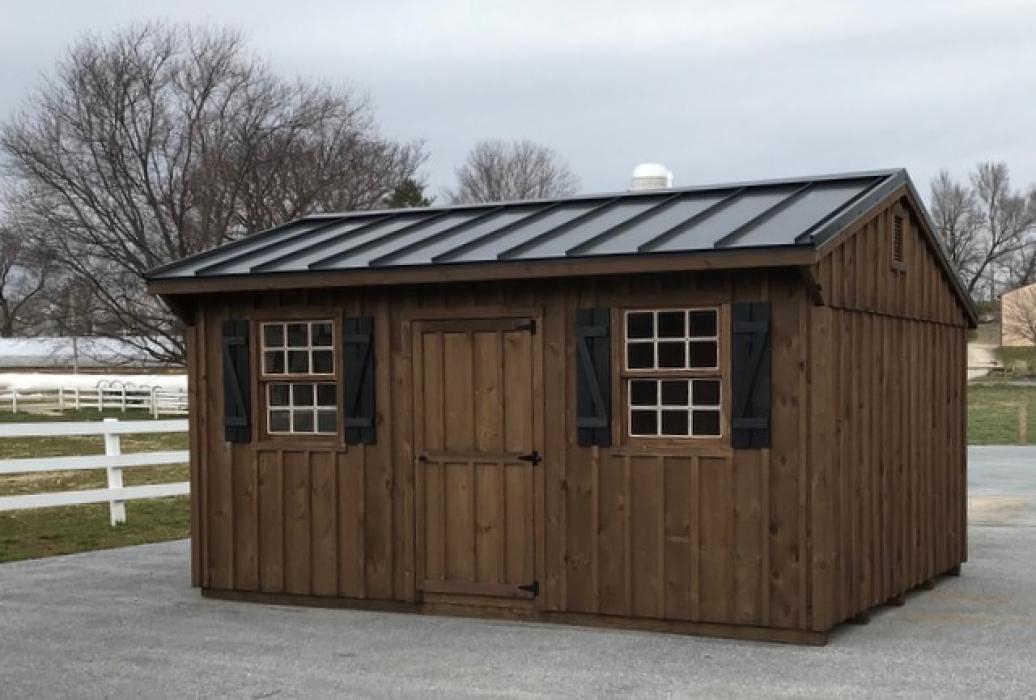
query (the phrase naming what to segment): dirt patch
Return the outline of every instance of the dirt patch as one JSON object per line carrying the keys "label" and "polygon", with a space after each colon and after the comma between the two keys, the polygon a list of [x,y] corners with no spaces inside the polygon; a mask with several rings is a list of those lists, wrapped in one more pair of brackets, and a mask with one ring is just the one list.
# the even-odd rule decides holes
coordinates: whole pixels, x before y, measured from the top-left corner
{"label": "dirt patch", "polygon": [[1022,519],[1025,513],[1031,506],[1031,498],[1014,496],[971,496],[968,500],[968,509],[969,523],[977,525],[1004,525],[1013,524]]}

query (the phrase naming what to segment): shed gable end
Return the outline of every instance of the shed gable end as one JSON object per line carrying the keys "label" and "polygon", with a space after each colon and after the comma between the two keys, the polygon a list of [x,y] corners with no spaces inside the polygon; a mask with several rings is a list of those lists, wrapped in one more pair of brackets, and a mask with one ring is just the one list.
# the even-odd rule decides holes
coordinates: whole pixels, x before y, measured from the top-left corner
{"label": "shed gable end", "polygon": [[825,302],[834,308],[850,309],[959,326],[969,326],[969,312],[955,289],[951,274],[944,266],[924,216],[920,214],[906,191],[900,191],[822,248],[816,275]]}

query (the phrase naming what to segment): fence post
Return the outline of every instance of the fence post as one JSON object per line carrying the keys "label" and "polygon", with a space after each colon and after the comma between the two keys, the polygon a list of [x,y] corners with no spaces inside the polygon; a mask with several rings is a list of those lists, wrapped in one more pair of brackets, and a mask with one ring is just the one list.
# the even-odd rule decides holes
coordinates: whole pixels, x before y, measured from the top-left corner
{"label": "fence post", "polygon": [[58,401],[59,411],[64,411],[65,407],[64,395],[64,391],[63,387],[59,387],[58,392]]}
{"label": "fence post", "polygon": [[77,411],[80,409],[80,390],[78,386],[74,388],[74,406]]}
{"label": "fence post", "polygon": [[121,389],[121,412],[125,413],[127,406],[127,399],[126,388],[124,384]]}
{"label": "fence post", "polygon": [[[110,520],[112,527],[126,522],[125,501],[112,499],[110,503]],[[120,434],[104,432],[105,456],[119,456],[121,452],[121,438]],[[123,470],[121,466],[109,466],[106,468],[108,489],[122,489],[124,485],[123,480]],[[118,423],[118,418],[104,418],[104,424]]]}
{"label": "fence post", "polygon": [[12,387],[12,413],[17,413],[17,389]]}
{"label": "fence post", "polygon": [[159,416],[158,393],[158,387],[151,387],[151,401],[153,418],[158,420]]}
{"label": "fence post", "polygon": [[103,399],[104,391],[102,387],[97,387],[96,392],[97,390],[97,406],[99,412],[103,412]]}

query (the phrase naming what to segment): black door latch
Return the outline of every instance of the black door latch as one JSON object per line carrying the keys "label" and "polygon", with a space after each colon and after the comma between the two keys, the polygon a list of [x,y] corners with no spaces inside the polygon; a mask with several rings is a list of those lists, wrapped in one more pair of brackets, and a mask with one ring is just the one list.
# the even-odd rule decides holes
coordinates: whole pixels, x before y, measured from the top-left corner
{"label": "black door latch", "polygon": [[534,465],[538,465],[542,460],[542,456],[535,450],[530,453],[517,456],[518,460],[529,462]]}
{"label": "black door latch", "polygon": [[517,588],[521,591],[529,593],[534,597],[538,596],[540,590],[538,581],[534,581],[530,584],[520,585]]}

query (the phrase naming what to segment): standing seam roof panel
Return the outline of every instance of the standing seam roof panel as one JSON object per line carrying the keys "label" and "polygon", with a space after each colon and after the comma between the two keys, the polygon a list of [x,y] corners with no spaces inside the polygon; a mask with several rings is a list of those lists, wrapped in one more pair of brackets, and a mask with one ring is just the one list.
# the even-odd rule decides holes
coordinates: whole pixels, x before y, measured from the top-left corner
{"label": "standing seam roof panel", "polygon": [[873,181],[851,184],[827,183],[815,185],[799,199],[783,210],[743,232],[735,241],[731,242],[730,247],[746,247],[778,244],[786,240],[788,231],[801,231],[817,220],[828,216],[870,186]]}
{"label": "standing seam roof panel", "polygon": [[343,260],[330,256],[325,256],[325,260],[316,262],[311,265],[311,269],[331,269],[365,267],[377,258],[391,253],[417,241],[466,223],[486,212],[476,211],[459,211],[428,222],[398,236],[389,236],[383,241],[373,241],[370,246],[348,255],[348,259]]}
{"label": "standing seam roof panel", "polygon": [[639,214],[658,205],[663,198],[644,200],[621,201],[605,209],[554,236],[550,236],[514,255],[511,259],[529,259],[565,256],[568,249],[608,229],[621,224]]}
{"label": "standing seam roof panel", "polygon": [[261,266],[257,266],[257,270],[271,269],[278,271],[305,271],[311,263],[337,253],[365,244],[422,220],[422,217],[401,215],[388,218],[353,236],[331,243],[314,242],[282,250],[281,258],[273,259]]}
{"label": "standing seam roof panel", "polygon": [[528,217],[537,213],[536,209],[519,210],[498,212],[481,222],[453,233],[447,232],[445,237],[441,239],[430,241],[425,245],[421,245],[393,259],[390,264],[397,265],[407,265],[432,264],[434,256],[456,248],[485,235]]}
{"label": "standing seam roof panel", "polygon": [[714,195],[682,198],[663,210],[641,222],[634,228],[619,232],[580,252],[581,255],[620,254],[635,250],[643,243],[672,228],[720,201],[721,197]]}
{"label": "standing seam roof panel", "polygon": [[708,215],[688,228],[653,249],[652,252],[670,252],[691,249],[699,249],[711,247],[717,241],[794,193],[796,188],[782,188],[743,192],[719,211]]}
{"label": "standing seam roof panel", "polygon": [[587,212],[599,204],[599,203],[577,203],[559,208],[525,226],[519,226],[497,237],[490,238],[456,256],[446,255],[446,262],[495,261],[499,254],[514,246],[562,225]]}

